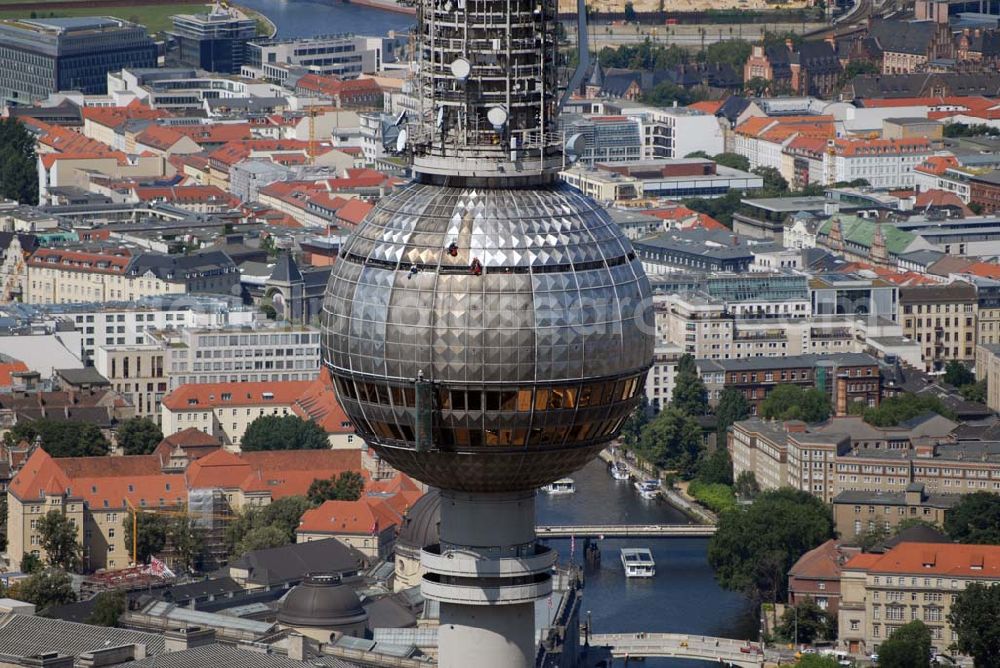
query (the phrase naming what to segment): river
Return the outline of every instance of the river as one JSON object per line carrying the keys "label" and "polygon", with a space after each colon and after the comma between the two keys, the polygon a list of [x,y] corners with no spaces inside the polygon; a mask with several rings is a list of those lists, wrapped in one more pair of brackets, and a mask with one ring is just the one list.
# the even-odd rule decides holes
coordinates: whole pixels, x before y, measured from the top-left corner
{"label": "river", "polygon": [[277,37],[282,38],[308,37],[327,34],[346,33],[369,36],[384,36],[390,31],[407,31],[414,23],[414,16],[380,10],[335,0],[238,0],[239,5],[256,11],[266,16],[277,26]]}
{"label": "river", "polygon": [[[600,541],[601,565],[599,570],[587,570],[582,609],[591,611],[595,633],[632,632],[674,632],[740,638],[756,638],[757,623],[744,597],[721,589],[715,582],[706,557],[707,539],[644,538]],[[613,481],[604,464],[598,459],[574,475],[576,494],[552,496],[539,494],[536,510],[539,524],[677,524],[690,522],[685,515],[662,501],[647,501],[638,496],[630,483]],[[625,545],[647,547],[652,550],[656,563],[657,574],[652,580],[626,579],[619,559],[619,549]],[[709,663],[662,659],[645,661],[647,668],[716,665]],[[551,545],[559,550],[562,562],[570,558],[570,540],[552,540]],[[581,561],[583,542],[577,539],[575,561]]]}

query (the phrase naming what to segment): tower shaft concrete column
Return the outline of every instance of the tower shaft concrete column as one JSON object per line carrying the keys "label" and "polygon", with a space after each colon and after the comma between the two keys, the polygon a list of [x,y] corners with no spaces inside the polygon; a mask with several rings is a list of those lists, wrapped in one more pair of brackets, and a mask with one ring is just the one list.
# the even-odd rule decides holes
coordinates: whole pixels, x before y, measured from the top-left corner
{"label": "tower shaft concrete column", "polygon": [[534,491],[490,494],[465,493],[441,490],[441,544],[425,548],[421,559],[427,571],[422,584],[424,597],[440,602],[439,652],[438,665],[442,668],[478,667],[487,668],[527,668],[534,665],[535,647],[535,601],[551,594],[551,567],[555,560],[555,552],[535,542]]}

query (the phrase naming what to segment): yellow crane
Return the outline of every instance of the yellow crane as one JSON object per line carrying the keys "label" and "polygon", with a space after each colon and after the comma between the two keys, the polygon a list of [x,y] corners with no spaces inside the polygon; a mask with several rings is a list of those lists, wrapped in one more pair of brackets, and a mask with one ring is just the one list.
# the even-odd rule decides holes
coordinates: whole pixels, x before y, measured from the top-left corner
{"label": "yellow crane", "polygon": [[[172,516],[191,516],[185,508],[178,509],[156,508],[145,508],[137,509],[127,497],[125,502],[132,512],[132,551],[133,565],[138,565],[137,552],[137,532],[138,524],[137,520],[139,512]],[[207,517],[213,520],[228,521],[234,520],[237,516],[233,514],[209,513],[198,513],[198,517],[202,518]]]}

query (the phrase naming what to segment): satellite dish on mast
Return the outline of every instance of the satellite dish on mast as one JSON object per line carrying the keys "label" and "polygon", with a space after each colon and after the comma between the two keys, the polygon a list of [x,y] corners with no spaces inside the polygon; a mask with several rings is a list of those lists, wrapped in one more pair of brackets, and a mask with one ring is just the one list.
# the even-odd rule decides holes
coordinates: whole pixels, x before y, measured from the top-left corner
{"label": "satellite dish on mast", "polygon": [[507,111],[502,107],[497,106],[489,109],[487,113],[487,118],[496,130],[500,130],[505,125],[508,118]]}
{"label": "satellite dish on mast", "polygon": [[465,81],[471,73],[471,65],[468,60],[462,58],[458,58],[451,63],[451,71],[454,78],[461,81]]}
{"label": "satellite dish on mast", "polygon": [[444,106],[438,108],[436,123],[436,127],[439,129],[443,127],[444,123]]}
{"label": "satellite dish on mast", "polygon": [[408,136],[406,129],[400,129],[398,134],[396,138],[396,143],[395,145],[397,153],[401,153],[405,152]]}
{"label": "satellite dish on mast", "polygon": [[586,137],[581,133],[577,133],[570,136],[566,141],[564,147],[564,152],[568,162],[575,162],[583,155],[586,149]]}

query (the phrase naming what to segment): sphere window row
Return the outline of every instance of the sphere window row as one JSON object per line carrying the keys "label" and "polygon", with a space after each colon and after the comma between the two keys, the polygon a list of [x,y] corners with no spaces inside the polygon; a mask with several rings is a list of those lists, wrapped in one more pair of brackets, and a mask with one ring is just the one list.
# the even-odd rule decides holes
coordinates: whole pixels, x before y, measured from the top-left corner
{"label": "sphere window row", "polygon": [[[524,412],[580,408],[605,405],[633,398],[640,387],[640,381],[638,376],[623,379],[569,386],[491,390],[468,390],[439,388],[436,393],[436,408],[440,410]],[[414,387],[391,386],[336,377],[336,383],[341,396],[360,402],[400,408],[416,408]]]}

